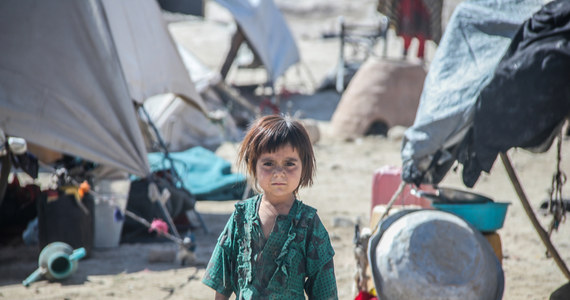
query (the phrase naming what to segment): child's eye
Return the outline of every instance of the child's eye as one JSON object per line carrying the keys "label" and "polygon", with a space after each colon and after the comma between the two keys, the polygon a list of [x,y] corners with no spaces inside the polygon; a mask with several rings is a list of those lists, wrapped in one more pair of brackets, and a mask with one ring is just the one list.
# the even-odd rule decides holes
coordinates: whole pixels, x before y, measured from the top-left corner
{"label": "child's eye", "polygon": [[293,162],[288,162],[287,161],[286,166],[295,166],[295,163]]}
{"label": "child's eye", "polygon": [[274,165],[270,162],[265,162],[264,161],[263,166],[271,166]]}

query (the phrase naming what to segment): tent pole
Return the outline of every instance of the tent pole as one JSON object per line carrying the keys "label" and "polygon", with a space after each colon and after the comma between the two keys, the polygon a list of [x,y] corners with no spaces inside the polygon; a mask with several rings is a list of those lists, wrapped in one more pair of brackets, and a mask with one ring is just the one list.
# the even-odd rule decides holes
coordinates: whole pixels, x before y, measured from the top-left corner
{"label": "tent pole", "polygon": [[501,152],[500,155],[501,159],[510,179],[527,215],[528,216],[547,249],[554,259],[556,263],[566,278],[570,280],[570,273],[566,265],[558,253],[556,249],[552,243],[546,231],[542,227],[536,217],[533,211],[518,179],[514,169],[511,163],[509,158],[506,153]]}

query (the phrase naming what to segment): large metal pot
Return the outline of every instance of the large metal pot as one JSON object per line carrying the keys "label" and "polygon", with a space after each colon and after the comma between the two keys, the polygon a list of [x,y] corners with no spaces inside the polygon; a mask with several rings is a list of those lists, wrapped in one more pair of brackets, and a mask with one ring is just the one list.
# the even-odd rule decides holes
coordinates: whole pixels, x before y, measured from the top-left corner
{"label": "large metal pot", "polygon": [[369,241],[368,254],[372,276],[379,299],[388,300],[426,299],[441,300],[457,299],[468,300],[497,300],[502,299],[504,288],[504,274],[501,265],[490,244],[480,232],[459,217],[445,211],[421,209],[423,210],[401,210],[381,221]]}

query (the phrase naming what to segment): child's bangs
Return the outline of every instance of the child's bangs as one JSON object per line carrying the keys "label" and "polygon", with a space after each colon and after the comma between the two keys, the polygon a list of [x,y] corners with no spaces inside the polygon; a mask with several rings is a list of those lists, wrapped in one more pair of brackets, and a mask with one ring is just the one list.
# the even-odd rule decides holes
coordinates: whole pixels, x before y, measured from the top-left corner
{"label": "child's bangs", "polygon": [[257,145],[256,153],[272,153],[284,146],[289,145],[295,149],[299,154],[301,156],[300,150],[303,144],[300,136],[290,131],[283,131],[278,133],[263,135],[261,139]]}

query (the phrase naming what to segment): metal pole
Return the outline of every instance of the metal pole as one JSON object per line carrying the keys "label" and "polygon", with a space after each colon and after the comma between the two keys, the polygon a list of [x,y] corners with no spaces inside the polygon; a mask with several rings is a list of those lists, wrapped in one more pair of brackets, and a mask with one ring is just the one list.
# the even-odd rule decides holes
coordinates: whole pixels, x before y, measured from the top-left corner
{"label": "metal pole", "polygon": [[551,241],[546,231],[542,227],[536,217],[533,211],[525,194],[509,159],[506,153],[500,153],[501,159],[510,179],[521,202],[525,211],[534,227],[545,245],[549,253],[551,254],[559,268],[566,277],[566,278],[570,280],[570,272],[554,246]]}
{"label": "metal pole", "polygon": [[340,35],[340,49],[338,63],[337,67],[336,82],[335,87],[337,92],[342,94],[344,90],[344,71],[345,67],[344,52],[344,39],[346,34],[345,30],[344,17],[339,15],[338,20]]}

